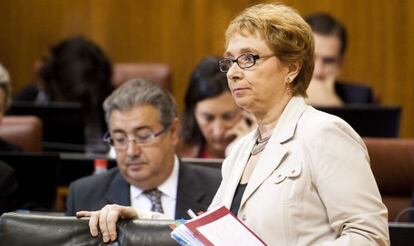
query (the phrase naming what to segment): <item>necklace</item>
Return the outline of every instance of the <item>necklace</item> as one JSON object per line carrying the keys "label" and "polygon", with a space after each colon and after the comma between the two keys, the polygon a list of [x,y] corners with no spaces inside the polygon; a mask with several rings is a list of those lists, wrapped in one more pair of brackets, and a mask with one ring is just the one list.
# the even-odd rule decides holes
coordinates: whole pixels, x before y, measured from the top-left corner
{"label": "necklace", "polygon": [[256,155],[263,151],[265,147],[271,136],[270,134],[269,136],[263,139],[259,138],[261,137],[259,136],[251,152],[251,155]]}

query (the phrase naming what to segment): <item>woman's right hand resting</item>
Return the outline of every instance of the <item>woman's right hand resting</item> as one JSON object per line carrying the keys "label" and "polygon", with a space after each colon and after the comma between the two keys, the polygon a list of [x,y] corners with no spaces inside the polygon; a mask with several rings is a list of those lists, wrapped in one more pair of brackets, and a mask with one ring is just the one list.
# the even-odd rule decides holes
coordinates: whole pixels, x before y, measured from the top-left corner
{"label": "woman's right hand resting", "polygon": [[103,240],[106,244],[110,241],[115,241],[117,237],[116,224],[119,219],[137,219],[138,217],[137,211],[131,207],[126,206],[114,205],[107,205],[100,210],[96,211],[80,211],[76,213],[76,217],[80,218],[85,217],[90,217],[89,222],[90,233],[94,237],[98,236],[99,233],[98,228],[98,224],[100,232],[101,230]]}

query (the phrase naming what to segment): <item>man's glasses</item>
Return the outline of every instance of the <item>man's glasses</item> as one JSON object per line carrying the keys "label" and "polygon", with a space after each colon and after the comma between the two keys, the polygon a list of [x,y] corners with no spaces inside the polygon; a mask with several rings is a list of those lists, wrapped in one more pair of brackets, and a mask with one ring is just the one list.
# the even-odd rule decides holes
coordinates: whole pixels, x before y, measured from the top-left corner
{"label": "man's glasses", "polygon": [[132,138],[130,138],[124,134],[115,134],[112,137],[108,131],[104,136],[103,141],[109,144],[118,150],[124,150],[128,148],[130,142],[132,142],[139,145],[140,146],[150,145],[154,140],[155,139],[165,132],[170,126],[169,124],[159,131],[154,133],[151,129],[147,128],[144,128],[137,131]]}
{"label": "man's glasses", "polygon": [[249,68],[255,65],[257,60],[262,58],[266,58],[271,57],[276,55],[274,55],[262,56],[250,54],[243,54],[236,58],[237,59],[225,58],[221,59],[218,63],[220,71],[223,72],[228,72],[235,61],[241,69],[243,69]]}

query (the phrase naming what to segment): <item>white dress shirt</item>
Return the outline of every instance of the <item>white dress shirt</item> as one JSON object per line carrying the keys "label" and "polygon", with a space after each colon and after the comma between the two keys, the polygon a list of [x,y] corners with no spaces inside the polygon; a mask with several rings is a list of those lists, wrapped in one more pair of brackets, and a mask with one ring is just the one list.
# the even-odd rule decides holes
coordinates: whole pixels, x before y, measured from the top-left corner
{"label": "white dress shirt", "polygon": [[[175,156],[173,169],[171,175],[161,184],[157,188],[162,192],[161,201],[164,213],[167,217],[165,218],[174,219],[175,215],[176,200],[177,194],[178,177],[179,171],[179,162],[177,156]],[[131,185],[130,188],[130,194],[131,206],[140,212],[151,212],[151,202],[145,194],[142,193],[145,191],[135,186]]]}

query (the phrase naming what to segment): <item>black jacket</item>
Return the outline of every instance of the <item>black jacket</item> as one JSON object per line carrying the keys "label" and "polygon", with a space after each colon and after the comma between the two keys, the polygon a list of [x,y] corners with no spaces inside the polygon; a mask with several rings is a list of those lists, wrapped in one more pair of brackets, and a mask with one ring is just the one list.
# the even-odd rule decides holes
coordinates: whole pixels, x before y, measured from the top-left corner
{"label": "black jacket", "polygon": [[338,95],[345,104],[368,104],[375,103],[374,96],[371,88],[367,86],[363,85],[359,85],[355,84],[347,83],[341,81],[337,81],[335,84],[335,90]]}
{"label": "black jacket", "polygon": [[15,173],[13,169],[3,162],[0,161],[0,215],[5,212],[8,212],[13,210],[16,209],[16,199],[17,181],[15,177]]}

